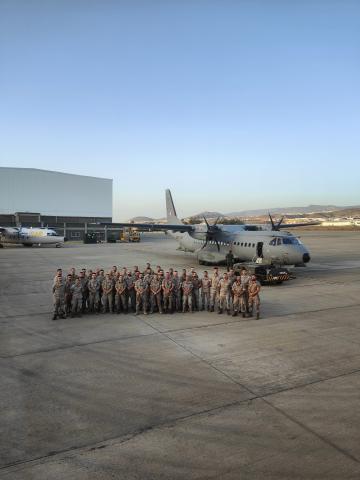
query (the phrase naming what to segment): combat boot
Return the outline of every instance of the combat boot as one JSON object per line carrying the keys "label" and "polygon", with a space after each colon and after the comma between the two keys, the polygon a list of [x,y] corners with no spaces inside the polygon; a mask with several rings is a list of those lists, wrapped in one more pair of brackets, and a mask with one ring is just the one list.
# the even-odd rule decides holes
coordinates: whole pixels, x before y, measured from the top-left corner
{"label": "combat boot", "polygon": [[218,312],[218,314],[222,314],[223,313],[222,309],[219,309]]}
{"label": "combat boot", "polygon": [[55,313],[52,318],[52,320],[57,320],[57,316]]}
{"label": "combat boot", "polygon": [[234,317],[238,316],[237,315],[237,311],[234,311],[232,315]]}
{"label": "combat boot", "polygon": [[242,312],[242,317],[245,318],[246,318],[246,316],[245,312]]}
{"label": "combat boot", "polygon": [[257,321],[258,320],[260,316],[259,312],[257,312],[256,317]]}
{"label": "combat boot", "polygon": [[227,315],[230,315],[230,310],[229,309],[225,310],[227,311]]}

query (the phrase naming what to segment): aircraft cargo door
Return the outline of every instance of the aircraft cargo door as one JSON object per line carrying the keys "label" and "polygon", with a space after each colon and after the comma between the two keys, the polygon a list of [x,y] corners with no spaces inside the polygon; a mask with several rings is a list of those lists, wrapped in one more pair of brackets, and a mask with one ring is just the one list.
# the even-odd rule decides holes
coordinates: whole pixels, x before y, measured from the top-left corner
{"label": "aircraft cargo door", "polygon": [[259,258],[263,258],[263,242],[258,242],[256,248],[257,257]]}

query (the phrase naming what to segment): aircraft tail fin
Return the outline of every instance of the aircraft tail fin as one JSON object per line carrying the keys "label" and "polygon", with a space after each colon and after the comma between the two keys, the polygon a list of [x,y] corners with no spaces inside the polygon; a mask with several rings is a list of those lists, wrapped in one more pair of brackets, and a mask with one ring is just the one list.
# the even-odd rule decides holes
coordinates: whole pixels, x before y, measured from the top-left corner
{"label": "aircraft tail fin", "polygon": [[167,222],[170,224],[182,224],[181,220],[178,218],[172,197],[170,189],[166,189],[166,206]]}

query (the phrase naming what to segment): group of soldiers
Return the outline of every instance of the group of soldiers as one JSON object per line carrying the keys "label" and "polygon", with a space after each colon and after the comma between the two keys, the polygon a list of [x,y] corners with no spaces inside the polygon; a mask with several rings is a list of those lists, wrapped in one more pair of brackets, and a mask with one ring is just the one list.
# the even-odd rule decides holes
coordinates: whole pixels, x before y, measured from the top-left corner
{"label": "group of soldiers", "polygon": [[156,312],[160,313],[191,312],[204,310],[213,312],[224,313],[235,316],[241,313],[243,317],[252,316],[254,312],[259,319],[260,311],[260,285],[255,276],[250,274],[244,266],[237,275],[231,268],[227,273],[220,274],[218,267],[214,267],[211,275],[205,270],[201,279],[193,267],[188,272],[185,268],[180,272],[170,267],[166,272],[158,265],[154,270],[148,262],[143,272],[135,265],[132,270],[125,267],[118,269],[115,265],[106,274],[104,269],[91,270],[81,269],[78,274],[73,267],[64,278],[62,268],[57,270],[53,283],[54,309],[53,319],[79,316],[83,313],[131,313],[147,315]]}

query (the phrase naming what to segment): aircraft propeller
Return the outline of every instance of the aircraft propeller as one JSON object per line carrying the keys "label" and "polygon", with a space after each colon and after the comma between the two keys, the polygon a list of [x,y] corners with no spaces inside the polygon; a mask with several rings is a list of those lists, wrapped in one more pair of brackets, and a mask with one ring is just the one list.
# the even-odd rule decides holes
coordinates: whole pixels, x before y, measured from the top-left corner
{"label": "aircraft propeller", "polygon": [[271,215],[269,211],[269,216],[272,228],[272,231],[279,231],[280,229],[280,227],[284,219],[284,216],[275,224]]}
{"label": "aircraft propeller", "polygon": [[216,244],[218,251],[220,251],[220,246],[218,240],[214,238],[219,231],[220,230],[217,226],[218,220],[219,222],[220,217],[218,217],[213,225],[210,225],[207,220],[205,216],[204,215],[204,220],[207,226],[206,236],[204,245],[200,249],[204,249],[207,245],[209,241],[214,240]]}

